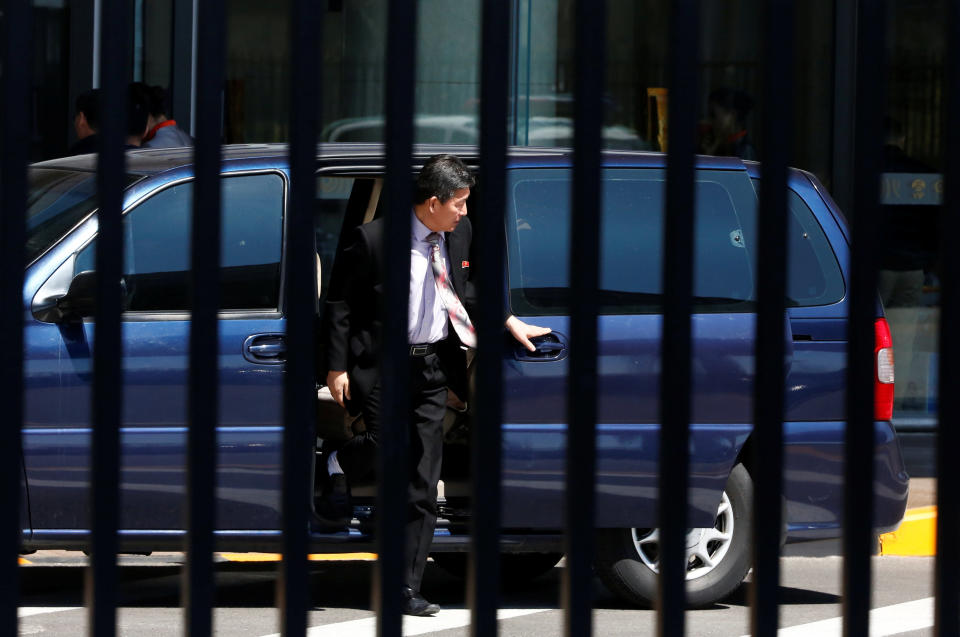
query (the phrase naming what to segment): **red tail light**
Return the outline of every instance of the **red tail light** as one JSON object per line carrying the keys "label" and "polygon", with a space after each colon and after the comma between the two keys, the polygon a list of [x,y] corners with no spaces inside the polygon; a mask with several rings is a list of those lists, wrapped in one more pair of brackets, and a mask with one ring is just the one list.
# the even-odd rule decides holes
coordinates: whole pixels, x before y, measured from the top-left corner
{"label": "red tail light", "polygon": [[885,318],[879,318],[875,322],[875,420],[888,420],[892,419],[894,392],[894,356],[891,335],[888,323]]}

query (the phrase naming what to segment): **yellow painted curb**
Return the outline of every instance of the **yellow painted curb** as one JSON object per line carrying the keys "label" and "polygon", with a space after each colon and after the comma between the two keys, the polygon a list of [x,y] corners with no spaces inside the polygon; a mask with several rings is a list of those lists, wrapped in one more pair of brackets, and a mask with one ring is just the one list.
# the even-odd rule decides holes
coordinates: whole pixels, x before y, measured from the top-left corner
{"label": "yellow painted curb", "polygon": [[934,556],[936,552],[936,536],[937,510],[936,505],[918,508],[908,509],[900,527],[895,531],[880,535],[880,555],[917,556]]}
{"label": "yellow painted curb", "polygon": [[[220,553],[219,555],[226,560],[232,562],[272,562],[281,561],[283,555],[275,553]],[[312,554],[307,557],[311,561],[374,561],[378,559],[377,554],[371,553],[335,553],[331,554]]]}
{"label": "yellow painted curb", "polygon": [[309,555],[310,561],[375,561],[378,559],[378,555],[374,553],[336,553],[332,554],[313,554]]}

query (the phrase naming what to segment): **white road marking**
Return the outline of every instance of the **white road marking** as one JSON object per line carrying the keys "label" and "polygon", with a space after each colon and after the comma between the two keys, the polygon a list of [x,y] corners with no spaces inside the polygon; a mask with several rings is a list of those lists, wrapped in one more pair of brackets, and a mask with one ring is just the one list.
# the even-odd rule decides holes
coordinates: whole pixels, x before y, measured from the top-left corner
{"label": "white road marking", "polygon": [[[421,635],[470,625],[470,609],[450,609],[442,610],[434,617],[403,617],[403,636]],[[312,627],[307,630],[307,637],[367,637],[374,636],[376,631],[376,617],[368,617],[361,619],[347,621]],[[502,609],[498,611],[498,620],[508,619],[543,612],[551,609],[542,608],[540,609]],[[279,633],[264,637],[280,637]]]}
{"label": "white road marking", "polygon": [[18,617],[23,618],[43,614],[79,610],[83,609],[83,607],[57,607],[52,606],[48,607],[18,607]]}
{"label": "white road marking", "polygon": [[[921,599],[870,610],[870,637],[884,637],[931,627],[934,625],[934,597]],[[842,617],[782,628],[778,632],[778,637],[841,637],[843,622]]]}

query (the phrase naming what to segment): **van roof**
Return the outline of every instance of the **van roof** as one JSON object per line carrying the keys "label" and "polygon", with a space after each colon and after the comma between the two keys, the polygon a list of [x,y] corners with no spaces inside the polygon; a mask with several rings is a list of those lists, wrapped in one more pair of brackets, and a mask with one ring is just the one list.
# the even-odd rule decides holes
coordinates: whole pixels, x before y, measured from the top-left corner
{"label": "van roof", "polygon": [[[126,150],[127,173],[146,176],[193,165],[193,147],[178,148]],[[317,146],[317,159],[339,163],[351,163],[361,159],[365,165],[382,166],[385,159],[385,148],[383,144],[361,143],[324,143]],[[224,162],[240,161],[244,163],[287,166],[288,145],[284,143],[264,144],[232,144],[221,147]],[[508,152],[511,164],[518,167],[541,166],[572,166],[573,151],[568,148],[509,147]],[[666,154],[656,151],[604,151],[604,164],[610,166],[666,167]],[[414,162],[418,163],[433,155],[443,153],[455,154],[471,165],[479,161],[479,150],[477,146],[434,145],[416,145],[413,150]],[[88,171],[96,171],[97,154],[66,157],[37,163],[33,167]],[[721,169],[743,169],[744,165],[738,158],[697,156],[698,167]]]}

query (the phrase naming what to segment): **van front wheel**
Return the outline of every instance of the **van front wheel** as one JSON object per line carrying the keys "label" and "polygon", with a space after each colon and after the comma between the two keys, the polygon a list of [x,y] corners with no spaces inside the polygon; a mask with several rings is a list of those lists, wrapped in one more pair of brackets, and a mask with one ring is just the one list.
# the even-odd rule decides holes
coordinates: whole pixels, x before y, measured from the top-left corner
{"label": "van front wheel", "polygon": [[[712,604],[726,597],[740,586],[750,567],[750,546],[752,503],[752,481],[745,467],[739,463],[732,470],[721,499],[713,527],[689,529],[687,533],[687,604],[692,607],[700,607]],[[659,530],[648,528],[624,528],[599,530],[595,565],[597,573],[606,586],[613,592],[631,603],[649,605],[655,601],[657,593],[657,575],[659,568]]]}

